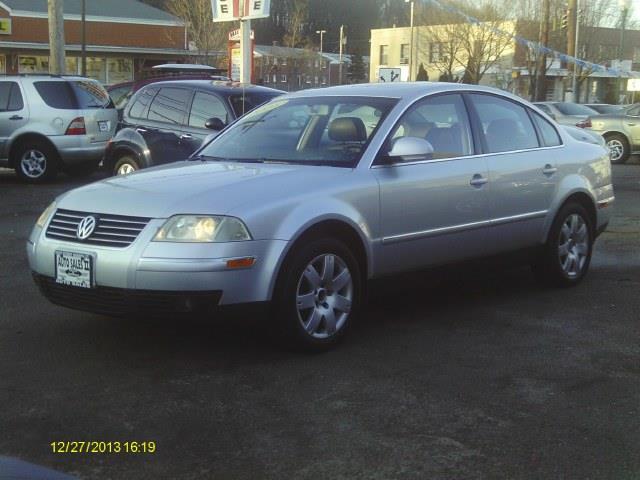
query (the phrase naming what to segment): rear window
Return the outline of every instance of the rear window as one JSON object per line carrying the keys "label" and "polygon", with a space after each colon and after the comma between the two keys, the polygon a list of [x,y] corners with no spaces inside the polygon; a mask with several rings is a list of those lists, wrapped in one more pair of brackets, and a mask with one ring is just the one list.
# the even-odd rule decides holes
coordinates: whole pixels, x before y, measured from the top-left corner
{"label": "rear window", "polygon": [[280,95],[276,93],[257,93],[253,92],[243,94],[231,95],[229,99],[236,117],[239,117],[276,97]]}
{"label": "rear window", "polygon": [[80,109],[95,108],[114,108],[114,106],[107,91],[97,82],[88,80],[70,81],[69,82],[77,98],[78,104]]}
{"label": "rear window", "polygon": [[34,82],[34,86],[45,103],[52,108],[73,110],[93,108],[113,108],[113,103],[106,91],[98,82],[87,80],[79,80],[77,81],[42,81]]}

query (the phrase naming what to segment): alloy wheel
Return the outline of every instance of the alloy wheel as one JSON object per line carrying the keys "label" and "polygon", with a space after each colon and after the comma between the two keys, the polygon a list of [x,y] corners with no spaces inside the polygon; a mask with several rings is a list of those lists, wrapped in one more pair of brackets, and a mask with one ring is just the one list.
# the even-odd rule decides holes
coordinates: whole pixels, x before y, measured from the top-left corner
{"label": "alloy wheel", "polygon": [[610,160],[613,162],[619,161],[623,157],[624,153],[624,144],[618,139],[613,139],[607,141],[607,145],[609,149],[610,155]]}
{"label": "alloy wheel", "polygon": [[303,271],[298,282],[296,303],[298,318],[307,334],[315,338],[321,339],[333,336],[345,326],[350,312],[354,294],[353,279],[345,261],[335,254],[327,253],[318,256],[311,261]]}
{"label": "alloy wheel", "polygon": [[132,165],[128,163],[123,163],[117,170],[117,175],[125,175],[133,172],[136,170]]}
{"label": "alloy wheel", "polygon": [[37,179],[41,177],[45,174],[47,166],[47,159],[44,153],[36,149],[30,149],[25,151],[20,161],[20,169],[25,176],[32,179]]}
{"label": "alloy wheel", "polygon": [[558,258],[561,267],[566,276],[570,278],[575,278],[581,274],[586,265],[590,247],[589,228],[583,217],[575,212],[566,218],[561,227],[558,244]]}

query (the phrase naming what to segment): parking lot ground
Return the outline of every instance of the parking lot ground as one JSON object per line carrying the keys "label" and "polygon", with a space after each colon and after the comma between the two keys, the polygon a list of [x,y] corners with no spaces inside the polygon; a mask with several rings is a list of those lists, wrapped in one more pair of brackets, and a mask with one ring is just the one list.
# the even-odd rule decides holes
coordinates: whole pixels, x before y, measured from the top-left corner
{"label": "parking lot ground", "polygon": [[[506,270],[481,267],[457,269],[446,275],[418,274],[376,282],[362,317],[345,343],[336,350],[322,355],[302,355],[279,351],[263,339],[265,318],[188,321],[110,318],[54,307],[39,295],[30,277],[23,246],[34,220],[55,195],[81,183],[61,176],[55,183],[42,186],[22,186],[8,170],[0,173],[0,453],[86,478],[355,479],[493,478],[554,479],[640,479],[640,166],[637,161],[614,167],[615,215],[609,229],[598,239],[590,275],[577,289],[548,290],[538,287],[526,267]],[[156,441],[155,454],[51,454],[50,442],[67,440]]]}

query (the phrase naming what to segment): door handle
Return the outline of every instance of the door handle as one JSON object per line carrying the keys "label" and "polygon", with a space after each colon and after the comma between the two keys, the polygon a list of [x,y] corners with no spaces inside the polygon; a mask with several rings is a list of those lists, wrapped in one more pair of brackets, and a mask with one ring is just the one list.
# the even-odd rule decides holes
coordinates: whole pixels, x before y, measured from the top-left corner
{"label": "door handle", "polygon": [[627,123],[628,126],[636,126],[636,123]]}
{"label": "door handle", "polygon": [[147,133],[148,131],[147,129],[139,127],[135,128],[136,132],[141,133]]}
{"label": "door handle", "polygon": [[178,137],[182,140],[186,140],[193,139],[193,136],[190,134],[183,134]]}
{"label": "door handle", "polygon": [[547,164],[543,169],[543,174],[546,175],[550,176],[557,172],[557,168],[552,166],[551,164]]}
{"label": "door handle", "polygon": [[472,186],[476,187],[480,187],[485,184],[488,183],[488,179],[484,177],[480,174],[475,174],[472,178],[469,183]]}
{"label": "door handle", "polygon": [[23,117],[18,115],[14,115],[11,117],[9,117],[9,120],[23,120]]}

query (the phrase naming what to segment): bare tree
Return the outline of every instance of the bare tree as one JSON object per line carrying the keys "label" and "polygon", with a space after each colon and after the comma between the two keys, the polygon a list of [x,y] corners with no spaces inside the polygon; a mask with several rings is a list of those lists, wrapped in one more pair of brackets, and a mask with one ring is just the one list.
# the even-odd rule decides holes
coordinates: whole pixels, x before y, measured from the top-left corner
{"label": "bare tree", "polygon": [[[168,11],[174,15],[182,19],[187,24],[188,36],[198,50],[198,54],[200,61],[206,64],[213,63],[219,63],[225,59],[226,55],[226,42],[229,30],[237,27],[236,23],[232,22],[218,23],[213,23],[212,16],[211,4],[210,0],[168,0],[167,7]],[[219,52],[223,52],[221,56]]]}
{"label": "bare tree", "polygon": [[286,32],[283,38],[284,45],[290,47],[306,47],[309,42],[307,37],[303,35],[304,28],[308,21],[309,11],[309,4],[308,0],[291,0],[289,7],[289,12],[287,28]]}

